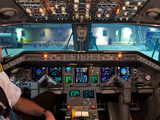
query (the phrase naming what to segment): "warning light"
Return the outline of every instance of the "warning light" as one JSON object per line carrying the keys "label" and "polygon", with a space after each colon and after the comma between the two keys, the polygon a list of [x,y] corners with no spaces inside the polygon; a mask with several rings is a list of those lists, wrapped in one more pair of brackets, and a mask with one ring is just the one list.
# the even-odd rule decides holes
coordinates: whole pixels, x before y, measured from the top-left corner
{"label": "warning light", "polygon": [[121,58],[122,56],[121,52],[120,54],[119,52],[118,57]]}
{"label": "warning light", "polygon": [[48,56],[48,54],[44,54],[43,57],[47,58]]}
{"label": "warning light", "polygon": [[117,14],[119,14],[119,9],[120,11],[119,7],[117,10]]}
{"label": "warning light", "polygon": [[107,11],[107,14],[110,14],[111,12],[112,11]]}

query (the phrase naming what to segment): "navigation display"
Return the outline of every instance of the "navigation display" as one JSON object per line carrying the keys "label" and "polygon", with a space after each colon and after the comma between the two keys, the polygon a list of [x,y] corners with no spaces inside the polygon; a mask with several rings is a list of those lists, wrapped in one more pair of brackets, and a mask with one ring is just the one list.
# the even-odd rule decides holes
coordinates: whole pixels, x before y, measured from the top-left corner
{"label": "navigation display", "polygon": [[97,75],[93,75],[92,78],[92,83],[98,83],[98,76]]}
{"label": "navigation display", "polygon": [[83,98],[94,98],[94,91],[92,90],[84,90],[83,93]]}
{"label": "navigation display", "polygon": [[75,71],[76,75],[76,81],[74,82],[79,83],[87,83],[88,81],[88,68],[86,67],[76,67],[76,73]]}
{"label": "navigation display", "polygon": [[80,96],[80,90],[70,90],[69,93],[70,98],[71,97]]}
{"label": "navigation display", "polygon": [[72,83],[72,76],[68,75],[69,76],[65,76],[65,83],[68,84]]}
{"label": "navigation display", "polygon": [[118,67],[117,72],[118,75],[125,81],[129,80],[129,78],[131,73],[130,72],[130,67]]}
{"label": "navigation display", "polygon": [[62,68],[60,67],[49,67],[48,70],[48,75],[55,81],[59,83],[63,82],[62,81]]}
{"label": "navigation display", "polygon": [[42,75],[45,75],[45,67],[32,67],[32,78],[34,82],[40,81],[39,80],[40,78],[44,76]]}
{"label": "navigation display", "polygon": [[110,78],[114,76],[114,67],[101,67],[101,81],[102,83],[106,83]]}

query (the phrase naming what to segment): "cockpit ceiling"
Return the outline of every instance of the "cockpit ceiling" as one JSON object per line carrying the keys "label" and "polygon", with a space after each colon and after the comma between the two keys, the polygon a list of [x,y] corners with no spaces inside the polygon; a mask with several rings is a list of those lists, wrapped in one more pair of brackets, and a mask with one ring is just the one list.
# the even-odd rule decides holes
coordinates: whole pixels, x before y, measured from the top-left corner
{"label": "cockpit ceiling", "polygon": [[159,24],[160,22],[160,1],[154,0],[12,0],[14,1],[6,0],[2,1],[2,0],[0,2],[0,24],[19,23],[67,23],[78,24],[99,23],[142,23],[140,22],[149,23],[155,23]]}

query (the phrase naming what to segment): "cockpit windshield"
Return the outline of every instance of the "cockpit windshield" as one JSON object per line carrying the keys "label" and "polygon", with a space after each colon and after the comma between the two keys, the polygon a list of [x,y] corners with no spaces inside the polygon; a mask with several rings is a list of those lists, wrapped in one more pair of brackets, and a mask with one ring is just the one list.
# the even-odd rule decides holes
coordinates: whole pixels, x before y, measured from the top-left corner
{"label": "cockpit windshield", "polygon": [[91,29],[92,39],[90,39],[89,51],[93,51],[97,50],[102,51],[138,51],[142,53],[159,61],[159,54],[160,40],[159,42],[160,34],[160,28],[148,26],[133,25],[111,24],[93,24]]}
{"label": "cockpit windshield", "polygon": [[[14,56],[24,51],[73,51],[75,50],[75,46],[73,38],[74,34],[72,30],[72,25],[70,24],[31,24],[27,25],[20,25],[8,26],[0,27],[0,31],[1,45],[5,45],[7,49],[6,50],[2,50],[2,56],[6,56],[7,54],[11,56]],[[160,36],[160,28],[156,27],[148,26],[133,25],[125,24],[92,24],[91,29],[88,40],[89,40],[88,45],[88,50],[91,51],[138,51],[158,61],[159,61],[159,50],[160,44],[159,40]]]}
{"label": "cockpit windshield", "polygon": [[[73,51],[74,49],[73,41],[72,30],[71,24],[32,24],[30,25],[20,25],[10,26],[0,27],[0,30],[1,46],[4,45],[6,46],[8,54],[12,56],[14,56],[24,51]],[[2,55],[5,56],[6,54],[5,50],[2,50]]]}

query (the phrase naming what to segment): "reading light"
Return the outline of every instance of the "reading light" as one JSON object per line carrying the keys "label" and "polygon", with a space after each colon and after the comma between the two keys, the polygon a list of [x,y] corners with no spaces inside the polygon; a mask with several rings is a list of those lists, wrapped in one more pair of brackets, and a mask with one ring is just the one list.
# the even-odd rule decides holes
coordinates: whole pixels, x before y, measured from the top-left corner
{"label": "reading light", "polygon": [[123,5],[122,10],[125,10],[127,8],[124,6]]}
{"label": "reading light", "polygon": [[48,17],[45,17],[45,20],[48,20]]}
{"label": "reading light", "polygon": [[126,17],[126,21],[128,21],[128,19],[130,18]]}
{"label": "reading light", "polygon": [[126,1],[125,4],[127,6],[131,3],[128,1]]}
{"label": "reading light", "polygon": [[43,12],[42,11],[41,16],[45,16],[45,13]]}
{"label": "reading light", "polygon": [[134,8],[134,10],[137,10],[138,9],[136,5]]}
{"label": "reading light", "polygon": [[43,57],[46,58],[48,57],[48,54],[44,54]]}
{"label": "reading light", "polygon": [[79,3],[79,0],[74,0],[75,3]]}
{"label": "reading light", "polygon": [[121,52],[120,54],[119,52],[118,57],[121,58],[122,56]]}
{"label": "reading light", "polygon": [[124,12],[124,15],[127,16],[127,12]]}
{"label": "reading light", "polygon": [[140,6],[141,4],[141,2],[137,2],[137,5]]}
{"label": "reading light", "polygon": [[61,10],[64,11],[65,11],[65,7],[62,7]]}
{"label": "reading light", "polygon": [[78,8],[76,8],[75,11],[78,11]]}
{"label": "reading light", "polygon": [[51,7],[51,11],[54,11],[56,9],[53,7]]}
{"label": "reading light", "polygon": [[78,4],[74,4],[74,9],[78,9]]}
{"label": "reading light", "polygon": [[89,14],[85,14],[86,19],[89,19]]}
{"label": "reading light", "polygon": [[77,19],[79,18],[79,14],[77,12],[75,15],[76,20]]}
{"label": "reading light", "polygon": [[86,4],[86,8],[90,9],[88,8],[90,8],[90,4]]}
{"label": "reading light", "polygon": [[55,9],[52,13],[53,14],[55,15],[56,13]]}
{"label": "reading light", "polygon": [[59,7],[57,3],[55,6],[56,9],[59,9]]}
{"label": "reading light", "polygon": [[66,12],[64,11],[62,11],[62,14],[66,15]]}
{"label": "reading light", "polygon": [[29,15],[29,16],[33,16],[30,12]]}
{"label": "reading light", "polygon": [[42,14],[43,10],[42,7],[41,9],[40,7],[39,12],[41,12]]}
{"label": "reading light", "polygon": [[86,8],[86,11],[89,12],[89,8]]}
{"label": "reading light", "polygon": [[26,9],[27,13],[31,13],[31,9],[28,8]]}
{"label": "reading light", "polygon": [[106,14],[106,18],[109,18],[109,14]]}
{"label": "reading light", "polygon": [[98,14],[98,18],[101,18],[101,14]]}

